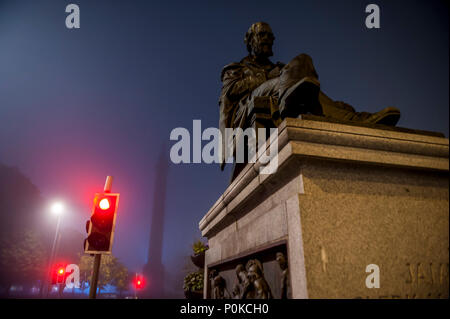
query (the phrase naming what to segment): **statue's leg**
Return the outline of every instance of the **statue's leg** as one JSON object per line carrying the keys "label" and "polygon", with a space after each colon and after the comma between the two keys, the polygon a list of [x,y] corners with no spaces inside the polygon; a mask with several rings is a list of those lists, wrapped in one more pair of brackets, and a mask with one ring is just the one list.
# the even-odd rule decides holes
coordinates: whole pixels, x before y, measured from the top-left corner
{"label": "statue's leg", "polygon": [[400,117],[400,112],[398,109],[391,107],[386,108],[376,113],[360,112],[356,112],[353,107],[343,102],[334,101],[320,91],[320,84],[318,81],[318,75],[314,67],[311,57],[305,54],[301,54],[289,62],[282,70],[280,77],[279,90],[279,105],[281,118],[290,117],[296,117],[300,114],[310,113],[321,116],[327,116],[338,120],[360,122],[372,124],[396,125]]}
{"label": "statue's leg", "polygon": [[320,84],[318,80],[318,75],[314,67],[311,57],[305,54],[300,54],[289,62],[282,70],[280,76],[279,91],[280,111],[282,118],[287,117],[297,117],[299,114],[310,113],[317,115],[323,115],[322,109],[318,99],[320,88]]}
{"label": "statue's leg", "polygon": [[[334,101],[321,91],[320,90],[319,97],[319,101],[322,107],[323,115],[329,117],[336,119],[347,121],[351,120],[356,112],[353,107],[345,103],[341,102],[336,102]],[[369,113],[366,114],[370,115]]]}
{"label": "statue's leg", "polygon": [[354,108],[348,104],[338,101],[334,101],[327,96],[321,91],[319,94],[319,101],[322,107],[324,117],[325,116],[330,117],[338,120],[347,121],[359,122],[369,124],[382,124],[386,125],[395,126],[398,121],[400,117],[400,111],[393,107],[389,107],[382,110],[376,113],[360,112],[356,112]]}
{"label": "statue's leg", "polygon": [[255,97],[270,96],[274,96],[278,95],[279,87],[279,82],[280,82],[278,77],[270,79],[265,82],[264,82],[252,91],[251,98]]}
{"label": "statue's leg", "polygon": [[282,69],[280,78],[281,82],[281,89],[286,89],[293,85],[298,81],[306,77],[312,78],[318,81],[318,75],[313,64],[312,58],[306,54],[300,54],[294,58],[287,64]]}

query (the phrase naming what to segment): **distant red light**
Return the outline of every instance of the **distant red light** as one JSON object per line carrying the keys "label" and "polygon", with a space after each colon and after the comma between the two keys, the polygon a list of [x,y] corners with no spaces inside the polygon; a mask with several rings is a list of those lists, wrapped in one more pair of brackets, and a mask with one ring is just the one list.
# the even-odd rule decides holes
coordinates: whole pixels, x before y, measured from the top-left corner
{"label": "distant red light", "polygon": [[145,278],[142,277],[144,276],[140,276],[134,280],[134,284],[137,289],[142,289],[145,285]]}

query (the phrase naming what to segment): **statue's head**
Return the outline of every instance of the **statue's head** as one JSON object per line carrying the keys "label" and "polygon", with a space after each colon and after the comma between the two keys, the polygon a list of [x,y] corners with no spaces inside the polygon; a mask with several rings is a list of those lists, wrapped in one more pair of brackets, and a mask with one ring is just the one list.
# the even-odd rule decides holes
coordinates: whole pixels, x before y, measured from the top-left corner
{"label": "statue's head", "polygon": [[226,284],[224,278],[218,275],[213,279],[213,281],[214,287],[221,288],[225,288]]}
{"label": "statue's head", "polygon": [[218,272],[216,269],[212,269],[209,274],[209,278],[214,280],[214,278],[218,276],[219,273]]}
{"label": "statue's head", "polygon": [[269,57],[273,55],[272,49],[273,43],[275,38],[271,29],[268,23],[262,22],[258,22],[251,25],[245,36],[244,41],[247,47],[248,52],[252,55],[259,57]]}
{"label": "statue's head", "polygon": [[258,260],[254,259],[253,260],[249,260],[246,266],[247,270],[247,276],[250,282],[252,283],[256,280],[262,277],[263,277],[263,272],[262,265]]}
{"label": "statue's head", "polygon": [[245,266],[244,268],[243,264],[238,264],[235,269],[236,275],[240,275],[238,274],[241,273],[243,270],[245,273]]}
{"label": "statue's head", "polygon": [[278,262],[281,269],[284,270],[287,268],[287,262],[285,257],[283,253],[279,252],[277,252],[276,257],[277,262]]}

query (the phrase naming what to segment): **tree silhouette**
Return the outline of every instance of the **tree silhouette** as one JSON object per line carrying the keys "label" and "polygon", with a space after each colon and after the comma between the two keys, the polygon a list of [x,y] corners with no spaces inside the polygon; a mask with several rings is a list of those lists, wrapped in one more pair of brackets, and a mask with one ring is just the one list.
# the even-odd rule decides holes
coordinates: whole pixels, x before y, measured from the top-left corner
{"label": "tree silhouette", "polygon": [[[98,286],[98,295],[101,291],[106,285],[112,285],[116,287],[121,295],[122,292],[128,288],[129,282],[128,274],[128,270],[117,258],[112,255],[102,255],[99,273]],[[81,255],[79,264],[80,270],[81,275],[87,274],[87,281],[90,282],[93,268],[93,264],[94,258],[88,255]]]}
{"label": "tree silhouette", "polygon": [[43,200],[36,186],[16,168],[6,166],[0,163],[0,286],[2,286],[7,295],[12,284],[17,284],[28,285],[37,280],[42,280],[45,276],[48,251],[46,243],[45,230],[41,221],[41,215],[43,204]]}

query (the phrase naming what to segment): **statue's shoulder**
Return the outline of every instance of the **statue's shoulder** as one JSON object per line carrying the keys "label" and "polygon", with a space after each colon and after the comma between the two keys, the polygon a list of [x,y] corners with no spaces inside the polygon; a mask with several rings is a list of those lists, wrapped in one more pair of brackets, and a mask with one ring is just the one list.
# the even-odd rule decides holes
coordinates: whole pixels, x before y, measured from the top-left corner
{"label": "statue's shoulder", "polygon": [[233,62],[228,64],[223,67],[221,74],[221,79],[223,82],[223,79],[226,73],[231,73],[236,72],[242,69],[242,68],[246,66],[242,62]]}

